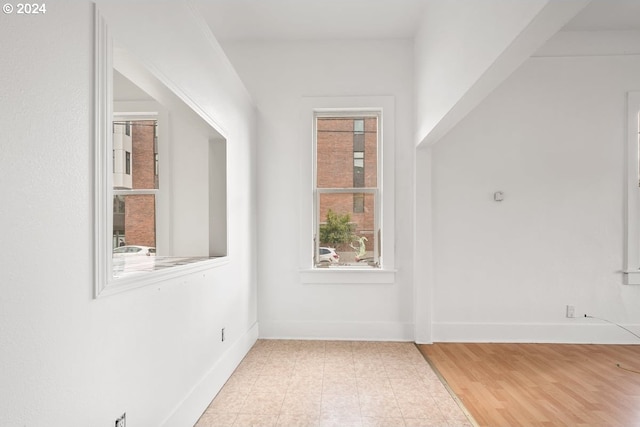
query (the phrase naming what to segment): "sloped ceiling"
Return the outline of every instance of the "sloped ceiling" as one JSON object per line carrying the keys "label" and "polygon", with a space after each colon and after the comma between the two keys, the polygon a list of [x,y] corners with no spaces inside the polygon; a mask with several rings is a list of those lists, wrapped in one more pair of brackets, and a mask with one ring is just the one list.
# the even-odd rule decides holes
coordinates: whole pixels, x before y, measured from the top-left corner
{"label": "sloped ceiling", "polygon": [[563,29],[569,31],[623,31],[640,30],[640,0],[594,0],[572,19]]}
{"label": "sloped ceiling", "polygon": [[425,7],[428,2],[424,0],[232,0],[192,0],[220,42],[244,40],[272,41],[277,40],[383,39],[396,38],[413,38],[418,27]]}
{"label": "sloped ceiling", "polygon": [[[374,39],[397,38],[414,38],[429,0],[232,0],[192,0],[219,41],[259,40],[263,41],[290,40]],[[562,29],[570,31],[619,31],[640,30],[640,0],[594,0]]]}

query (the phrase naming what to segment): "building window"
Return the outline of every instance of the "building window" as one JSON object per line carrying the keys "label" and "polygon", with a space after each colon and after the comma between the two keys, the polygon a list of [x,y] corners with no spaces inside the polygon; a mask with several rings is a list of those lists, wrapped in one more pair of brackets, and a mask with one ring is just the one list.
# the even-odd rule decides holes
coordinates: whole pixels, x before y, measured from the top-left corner
{"label": "building window", "polygon": [[129,151],[125,151],[125,172],[127,175],[131,175],[131,154]]}
{"label": "building window", "polygon": [[364,194],[362,193],[355,193],[353,196],[353,212],[356,213],[364,213]]}
{"label": "building window", "polygon": [[353,151],[353,187],[357,188],[365,186],[364,161],[364,151]]}
{"label": "building window", "polygon": [[[380,218],[381,206],[379,194],[380,126],[380,112],[371,112],[356,115],[343,112],[324,112],[315,114],[315,130],[314,134],[315,160],[314,239],[316,267],[352,267],[357,266],[380,267]],[[329,249],[331,256],[323,255]]]}
{"label": "building window", "polygon": [[[353,188],[361,188],[365,186],[365,150],[364,119],[354,119],[353,152]],[[365,212],[364,207],[364,193],[355,193],[353,196],[353,214],[361,214]]]}
{"label": "building window", "polygon": [[354,134],[364,134],[364,124],[365,120],[363,119],[354,119],[353,122],[353,128]]}

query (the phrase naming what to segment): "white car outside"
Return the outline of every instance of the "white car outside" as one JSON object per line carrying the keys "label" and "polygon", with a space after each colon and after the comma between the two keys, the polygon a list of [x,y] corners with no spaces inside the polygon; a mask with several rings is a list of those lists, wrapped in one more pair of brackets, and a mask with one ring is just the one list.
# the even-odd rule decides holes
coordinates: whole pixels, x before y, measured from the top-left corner
{"label": "white car outside", "polygon": [[335,248],[325,247],[319,247],[319,260],[318,258],[319,263],[338,263],[340,258],[336,252]]}
{"label": "white car outside", "polygon": [[134,245],[129,245],[125,246],[121,246],[113,250],[113,257],[139,256],[155,256],[156,252],[155,247],[142,246]]}

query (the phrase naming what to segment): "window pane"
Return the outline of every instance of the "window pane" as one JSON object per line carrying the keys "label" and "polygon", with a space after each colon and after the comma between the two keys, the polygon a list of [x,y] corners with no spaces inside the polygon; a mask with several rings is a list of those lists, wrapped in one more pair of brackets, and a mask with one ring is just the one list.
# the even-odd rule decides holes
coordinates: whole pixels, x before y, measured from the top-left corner
{"label": "window pane", "polygon": [[362,167],[358,167],[354,165],[353,186],[353,187],[357,188],[361,188],[366,186],[364,184],[365,178],[364,180],[365,176],[364,168]]}
{"label": "window pane", "polygon": [[[346,117],[321,117],[317,119],[316,150],[316,180],[318,188],[353,188],[356,174],[362,174],[362,178],[358,178],[358,187],[366,187],[373,188],[377,187],[377,149],[378,141],[376,117],[369,117],[362,119],[357,119]],[[359,157],[364,159],[363,163],[355,164],[354,155],[357,151]],[[354,130],[362,125],[363,134],[354,134]],[[355,172],[354,168],[364,168]]]}
{"label": "window pane", "polygon": [[360,134],[364,133],[365,129],[364,128],[364,119],[354,119],[353,122],[353,128],[354,134]]}
{"label": "window pane", "polygon": [[[157,121],[153,120],[141,120],[137,121],[115,121],[113,125],[113,159],[114,189],[158,189],[158,156],[156,135]],[[126,129],[131,129],[128,135]]]}
{"label": "window pane", "polygon": [[133,152],[132,171],[132,189],[158,189],[158,177],[156,173],[157,150],[156,135],[157,120],[147,120],[145,121],[136,121],[132,123],[132,148]]}
{"label": "window pane", "polygon": [[353,182],[353,187],[357,188],[361,188],[365,186],[365,167],[364,152],[354,152]]}
{"label": "window pane", "polygon": [[[155,195],[149,194],[141,195],[115,195],[113,198],[113,249],[121,248],[125,246],[138,246],[151,247],[155,248],[156,244],[155,203]],[[126,250],[127,253],[135,251]]]}
{"label": "window pane", "polygon": [[[320,252],[327,249],[334,249],[339,258],[338,262],[325,259],[321,254],[318,264],[341,265],[365,265],[369,262],[374,260],[374,251],[376,240],[375,231],[375,193],[365,193],[367,194],[346,192],[347,193],[322,193],[319,197],[319,236],[318,240]],[[361,200],[362,212],[354,212],[355,200]]]}
{"label": "window pane", "polygon": [[353,137],[353,150],[356,151],[360,152],[364,152],[365,148],[365,137],[364,133],[360,133],[362,134],[354,134]]}
{"label": "window pane", "polygon": [[356,213],[363,213],[364,211],[364,194],[360,193],[356,194],[353,194],[353,212]]}

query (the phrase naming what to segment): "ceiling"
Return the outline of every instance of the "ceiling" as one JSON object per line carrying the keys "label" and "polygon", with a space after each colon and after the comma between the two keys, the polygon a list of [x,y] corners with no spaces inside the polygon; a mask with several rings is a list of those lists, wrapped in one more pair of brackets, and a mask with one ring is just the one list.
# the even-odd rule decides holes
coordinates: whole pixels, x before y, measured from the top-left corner
{"label": "ceiling", "polygon": [[287,40],[370,39],[413,38],[418,27],[426,4],[426,0],[193,0],[220,42],[256,40],[266,41]]}
{"label": "ceiling", "polygon": [[[289,40],[309,41],[313,40],[413,38],[420,24],[428,0],[193,0],[218,40],[223,43],[230,41],[266,41]],[[583,31],[620,30],[640,30],[640,0],[593,0],[590,4],[565,26],[564,30]]]}
{"label": "ceiling", "polygon": [[592,0],[592,2],[588,5],[569,22],[564,28],[564,30],[577,31],[619,31],[640,30],[640,0]]}
{"label": "ceiling", "polygon": [[117,102],[122,101],[129,101],[152,100],[154,99],[115,69],[113,71],[113,100]]}

